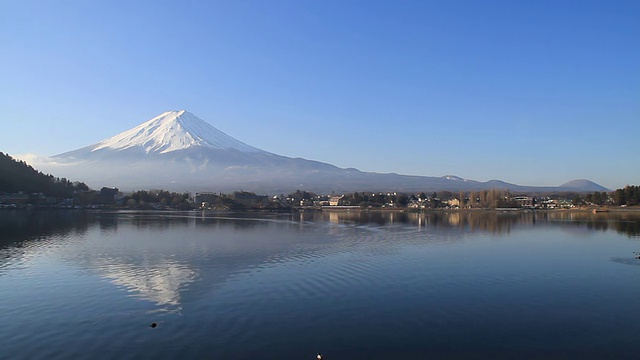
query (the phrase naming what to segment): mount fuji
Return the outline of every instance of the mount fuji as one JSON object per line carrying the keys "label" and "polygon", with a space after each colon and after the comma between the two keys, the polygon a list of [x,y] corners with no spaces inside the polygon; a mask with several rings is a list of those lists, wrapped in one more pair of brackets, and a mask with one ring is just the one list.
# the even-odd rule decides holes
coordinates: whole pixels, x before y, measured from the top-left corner
{"label": "mount fuji", "polygon": [[[594,191],[590,189],[520,186],[495,180],[484,182],[463,179],[452,175],[440,177],[412,176],[363,172],[356,169],[339,168],[330,164],[299,158],[291,158],[271,153],[246,144],[226,134],[186,110],[165,112],[133,128],[93,145],[53,156],[46,163],[37,165],[41,170],[85,182],[91,187],[116,186],[123,190],[162,189],[177,191],[226,191],[243,190],[272,194],[287,193],[299,189],[321,193],[361,191],[401,191],[409,192],[446,190],[453,191],[497,188],[518,191]],[[606,190],[598,185],[589,182],[591,186]]]}
{"label": "mount fuji", "polygon": [[270,153],[257,149],[231,137],[188,112],[182,111],[169,111],[157,116],[138,126],[95,144],[76,150],[53,156],[53,158],[64,162],[106,160],[156,160],[177,159],[181,158],[188,161],[194,156],[207,160],[211,157],[217,160],[223,160],[229,156],[236,157],[242,155],[266,155]]}

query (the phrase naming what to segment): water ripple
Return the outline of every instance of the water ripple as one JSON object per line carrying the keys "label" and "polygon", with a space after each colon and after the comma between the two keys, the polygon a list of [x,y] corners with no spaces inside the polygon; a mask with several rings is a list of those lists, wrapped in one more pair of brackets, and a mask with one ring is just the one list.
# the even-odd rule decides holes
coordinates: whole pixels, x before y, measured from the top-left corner
{"label": "water ripple", "polygon": [[274,216],[263,219],[253,213],[239,220],[233,216],[147,215],[130,214],[105,216],[80,231],[53,234],[12,243],[0,249],[0,285],[3,291],[0,303],[2,318],[0,358],[23,359],[114,358],[122,359],[207,358],[312,358],[317,350],[341,358],[410,358],[445,357],[458,348],[460,357],[469,357],[474,350],[489,357],[504,357],[506,348],[514,358],[536,357],[529,354],[577,354],[579,349],[599,358],[605,348],[613,357],[624,358],[632,352],[640,318],[628,309],[635,309],[640,290],[632,285],[640,281],[639,261],[618,254],[631,254],[633,244],[613,232],[591,232],[588,241],[581,235],[566,232],[548,223],[513,230],[508,237],[462,227],[439,228],[430,223],[418,227],[399,222],[367,223],[319,218],[315,221],[291,221],[294,216]]}

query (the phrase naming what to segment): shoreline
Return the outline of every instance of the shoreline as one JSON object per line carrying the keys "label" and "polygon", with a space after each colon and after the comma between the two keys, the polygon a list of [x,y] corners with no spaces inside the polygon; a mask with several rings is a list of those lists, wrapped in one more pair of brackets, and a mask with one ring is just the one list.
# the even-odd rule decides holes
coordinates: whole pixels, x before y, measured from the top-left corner
{"label": "shoreline", "polygon": [[44,206],[36,206],[23,205],[19,206],[0,206],[0,211],[9,210],[54,210],[77,211],[115,211],[184,212],[200,211],[207,212],[217,212],[221,213],[244,212],[283,213],[292,212],[380,212],[429,213],[452,213],[483,212],[509,213],[530,212],[563,212],[586,213],[602,214],[611,213],[640,213],[640,206],[626,207],[598,207],[592,206],[588,207],[553,209],[529,208],[484,208],[450,209],[443,208],[427,209],[393,208],[369,207],[364,208],[357,206],[326,206],[292,207],[288,209],[203,209],[199,208],[189,209],[160,208],[134,209],[123,207],[94,206],[70,207]]}

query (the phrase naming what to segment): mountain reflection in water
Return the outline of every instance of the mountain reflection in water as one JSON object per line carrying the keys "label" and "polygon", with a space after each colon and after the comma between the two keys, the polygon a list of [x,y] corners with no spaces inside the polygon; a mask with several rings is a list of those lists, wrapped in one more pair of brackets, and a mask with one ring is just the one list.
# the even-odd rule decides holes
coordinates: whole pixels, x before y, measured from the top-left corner
{"label": "mountain reflection in water", "polygon": [[[313,357],[318,350],[338,358],[352,358],[362,352],[369,358],[420,358],[426,354],[438,358],[475,356],[474,351],[484,352],[481,358],[557,356],[559,348],[575,356],[596,358],[604,354],[627,356],[633,336],[640,328],[635,320],[622,317],[610,303],[615,293],[617,307],[633,307],[639,291],[623,282],[639,277],[640,261],[633,258],[632,251],[640,251],[639,217],[634,213],[516,212],[469,211],[420,213],[361,211],[278,213],[22,211],[0,211],[0,287],[13,290],[0,303],[0,311],[7,316],[0,338],[13,339],[0,352],[0,358],[102,357],[106,348],[111,358],[153,357],[258,358],[267,351],[280,359]],[[153,322],[160,324],[151,334],[140,332],[138,325]],[[600,339],[584,349],[567,344],[593,338]],[[39,316],[49,319],[44,325],[32,321]],[[106,328],[94,329],[96,324],[111,324]],[[499,343],[488,334],[499,334]],[[33,334],[29,339],[15,335]]]}

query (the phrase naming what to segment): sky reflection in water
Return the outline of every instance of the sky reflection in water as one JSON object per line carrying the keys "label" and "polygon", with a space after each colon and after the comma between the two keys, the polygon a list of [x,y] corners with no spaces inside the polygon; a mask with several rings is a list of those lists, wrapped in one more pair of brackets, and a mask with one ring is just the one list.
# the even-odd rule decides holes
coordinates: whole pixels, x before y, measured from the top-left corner
{"label": "sky reflection in water", "polygon": [[[465,357],[495,358],[584,357],[624,357],[633,353],[634,334],[640,333],[637,304],[640,267],[632,252],[640,251],[639,220],[632,214],[458,212],[423,214],[412,213],[344,212],[279,214],[151,213],[123,212],[31,212],[9,211],[0,213],[0,288],[5,289],[0,308],[5,317],[0,338],[6,343],[0,349],[1,358],[93,357],[98,358],[182,357],[311,359],[320,350],[329,358],[438,358]],[[150,330],[149,323],[158,322],[158,328]]]}

